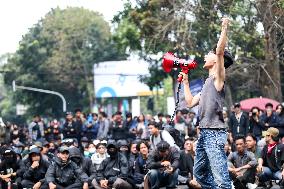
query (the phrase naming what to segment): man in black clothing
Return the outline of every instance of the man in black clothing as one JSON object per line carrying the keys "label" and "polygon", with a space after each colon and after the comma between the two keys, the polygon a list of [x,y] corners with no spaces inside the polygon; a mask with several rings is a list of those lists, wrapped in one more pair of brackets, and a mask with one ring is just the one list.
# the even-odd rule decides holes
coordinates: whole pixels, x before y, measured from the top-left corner
{"label": "man in black clothing", "polygon": [[77,138],[77,132],[75,122],[73,120],[73,114],[71,112],[67,112],[66,115],[66,120],[63,126],[63,133],[64,139],[67,138]]}
{"label": "man in black clothing", "polygon": [[132,186],[126,181],[128,177],[128,171],[129,171],[127,159],[125,156],[118,152],[118,150],[117,145],[115,141],[112,141],[107,144],[107,151],[110,157],[106,158],[100,165],[99,169],[97,171],[97,178],[92,183],[95,189],[106,189],[110,188],[123,189],[132,189]]}
{"label": "man in black clothing", "polygon": [[42,158],[40,151],[37,147],[35,147],[30,150],[28,158],[24,160],[21,168],[23,172],[23,179],[21,183],[23,188],[31,188],[35,189],[44,188],[48,188],[47,184],[45,181],[45,175],[47,171],[49,166],[49,162]]}
{"label": "man in black clothing", "polygon": [[238,135],[242,135],[246,136],[247,132],[248,134],[249,126],[249,119],[247,115],[243,112],[242,112],[240,108],[240,104],[238,103],[237,102],[234,106],[234,112],[231,116],[229,122],[230,132],[232,133],[232,137],[234,138]]}
{"label": "man in black clothing", "polygon": [[162,141],[157,144],[157,149],[152,151],[149,156],[147,160],[147,167],[149,170],[147,176],[149,179],[149,183],[145,183],[146,188],[149,184],[151,189],[158,189],[164,185],[167,189],[176,188],[177,182],[178,184],[179,161],[180,155],[178,151],[175,147],[170,147],[170,146],[166,141]]}
{"label": "man in black clothing", "polygon": [[7,189],[9,185],[10,185],[12,189],[16,189],[21,188],[21,184],[20,182],[22,174],[22,170],[20,168],[22,163],[21,160],[18,160],[17,162],[17,156],[15,152],[11,149],[5,147],[3,150],[3,152],[0,165],[0,170],[1,176],[0,174],[1,189]]}
{"label": "man in black clothing", "polygon": [[120,112],[116,112],[114,116],[113,122],[110,128],[111,134],[112,134],[112,138],[117,141],[120,140],[126,140],[128,136],[128,129],[124,123],[123,125],[122,113]]}
{"label": "man in black clothing", "polygon": [[83,137],[83,114],[81,110],[82,109],[77,108],[79,109],[75,109],[75,114],[74,123],[75,121],[76,134],[77,134],[76,138],[80,144],[81,140],[81,137]]}
{"label": "man in black clothing", "polygon": [[184,151],[183,149],[180,153],[180,157],[179,170],[180,170],[178,179],[180,183],[186,184],[191,179],[193,174],[194,156],[193,148],[194,138],[188,138],[185,140],[184,147]]}
{"label": "man in black clothing", "polygon": [[271,180],[271,179],[280,180],[283,178],[284,174],[284,145],[278,143],[279,139],[278,136],[279,132],[277,128],[270,127],[264,134],[265,134],[265,139],[267,143],[268,144],[263,147],[261,158],[258,159],[258,165],[257,170],[260,174],[259,177],[260,185],[264,185],[264,182]]}
{"label": "man in black clothing", "polygon": [[69,149],[70,155],[70,159],[77,164],[78,167],[82,169],[82,171],[88,175],[88,182],[89,186],[91,186],[92,180],[95,179],[96,175],[96,171],[92,162],[91,159],[83,157],[79,149],[80,148],[72,147]]}
{"label": "man in black clothing", "polygon": [[249,120],[249,132],[253,134],[257,139],[258,142],[260,140],[262,135],[262,131],[265,129],[264,125],[260,123],[260,115],[259,117],[260,109],[257,107],[253,107],[251,110],[251,114]]}
{"label": "man in black clothing", "polygon": [[277,127],[278,123],[278,120],[276,115],[274,111],[273,113],[273,105],[271,103],[267,103],[265,106],[266,112],[261,115],[260,119],[260,123],[262,127],[263,127],[265,131],[266,130],[270,127]]}
{"label": "man in black clothing", "polygon": [[74,162],[70,160],[69,155],[69,148],[64,146],[62,146],[61,148],[60,146],[57,156],[54,161],[49,167],[46,174],[46,181],[49,185],[49,189],[78,189],[83,187],[83,189],[88,189],[88,177]]}

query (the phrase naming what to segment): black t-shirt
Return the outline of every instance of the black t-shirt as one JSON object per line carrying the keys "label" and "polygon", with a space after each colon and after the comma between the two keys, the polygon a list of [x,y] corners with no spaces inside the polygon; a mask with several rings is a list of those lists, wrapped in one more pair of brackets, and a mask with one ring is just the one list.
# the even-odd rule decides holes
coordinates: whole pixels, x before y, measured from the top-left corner
{"label": "black t-shirt", "polygon": [[268,145],[264,146],[261,157],[264,161],[263,166],[265,166],[271,169],[271,171],[276,172],[280,170],[284,162],[284,145],[282,144],[277,144],[273,149],[271,154],[267,154],[268,149]]}
{"label": "black t-shirt", "polygon": [[191,173],[192,176],[193,173],[193,169],[194,161],[192,155],[188,153],[185,153],[185,152],[183,149],[180,153],[180,164],[179,162],[180,175],[184,176],[188,176],[188,173]]}

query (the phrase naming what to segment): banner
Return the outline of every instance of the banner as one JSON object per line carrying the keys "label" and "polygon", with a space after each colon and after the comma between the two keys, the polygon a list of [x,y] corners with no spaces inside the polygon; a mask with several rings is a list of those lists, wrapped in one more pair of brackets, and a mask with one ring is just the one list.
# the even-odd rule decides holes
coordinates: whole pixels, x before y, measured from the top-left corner
{"label": "banner", "polygon": [[147,62],[140,60],[126,60],[124,61],[116,61],[102,62],[94,65],[94,88],[96,98],[117,97],[123,97],[140,96],[150,94],[152,94],[149,88],[146,84],[140,82],[138,77],[143,76],[150,74],[148,70],[149,65]]}
{"label": "banner", "polygon": [[[190,81],[190,84],[189,84],[191,92],[193,96],[197,95],[202,90],[203,84],[204,83],[202,79],[198,79]],[[182,85],[181,83],[181,87],[179,95],[179,104],[178,109],[184,109],[188,108],[188,106],[185,100],[184,89],[183,83]],[[179,83],[177,82],[176,84],[175,95],[177,94],[178,86]]]}

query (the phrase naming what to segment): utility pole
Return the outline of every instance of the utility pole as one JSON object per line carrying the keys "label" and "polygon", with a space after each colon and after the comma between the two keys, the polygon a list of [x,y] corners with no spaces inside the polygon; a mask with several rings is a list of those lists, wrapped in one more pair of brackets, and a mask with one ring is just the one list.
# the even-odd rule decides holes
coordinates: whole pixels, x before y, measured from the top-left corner
{"label": "utility pole", "polygon": [[27,90],[39,92],[44,93],[51,94],[59,96],[62,100],[63,104],[63,112],[66,112],[66,101],[63,95],[60,93],[54,91],[41,89],[37,88],[28,87],[24,86],[17,86],[15,81],[12,82],[13,91],[15,92],[17,88],[18,89]]}

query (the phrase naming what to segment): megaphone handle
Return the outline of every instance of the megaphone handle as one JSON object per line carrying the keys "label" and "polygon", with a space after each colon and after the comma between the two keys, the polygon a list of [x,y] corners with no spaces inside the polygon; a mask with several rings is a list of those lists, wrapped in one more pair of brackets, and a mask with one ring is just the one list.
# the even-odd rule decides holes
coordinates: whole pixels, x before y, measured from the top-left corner
{"label": "megaphone handle", "polygon": [[[177,80],[178,82],[182,82],[183,76],[184,75],[180,75]],[[188,69],[184,69],[181,71],[185,74],[188,74]]]}
{"label": "megaphone handle", "polygon": [[180,75],[177,80],[178,82],[182,82],[183,78],[183,75]]}

